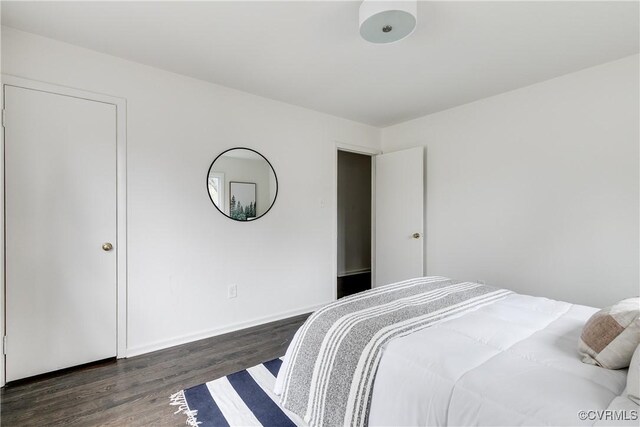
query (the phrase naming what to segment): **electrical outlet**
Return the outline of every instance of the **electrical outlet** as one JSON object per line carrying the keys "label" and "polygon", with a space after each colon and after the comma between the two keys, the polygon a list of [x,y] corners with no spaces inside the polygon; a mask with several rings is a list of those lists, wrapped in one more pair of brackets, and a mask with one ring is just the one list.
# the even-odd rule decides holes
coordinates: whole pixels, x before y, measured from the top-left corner
{"label": "electrical outlet", "polygon": [[228,286],[228,297],[229,299],[238,297],[237,296],[237,285],[233,284],[232,284]]}

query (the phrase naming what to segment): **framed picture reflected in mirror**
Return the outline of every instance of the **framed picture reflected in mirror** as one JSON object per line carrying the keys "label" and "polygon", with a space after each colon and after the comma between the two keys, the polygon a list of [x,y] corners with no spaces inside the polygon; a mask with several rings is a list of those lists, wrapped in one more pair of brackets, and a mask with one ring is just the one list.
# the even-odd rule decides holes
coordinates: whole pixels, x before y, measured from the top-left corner
{"label": "framed picture reflected in mirror", "polygon": [[253,220],[257,217],[256,196],[256,183],[242,182],[230,182],[229,201],[230,199],[230,218],[243,221]]}

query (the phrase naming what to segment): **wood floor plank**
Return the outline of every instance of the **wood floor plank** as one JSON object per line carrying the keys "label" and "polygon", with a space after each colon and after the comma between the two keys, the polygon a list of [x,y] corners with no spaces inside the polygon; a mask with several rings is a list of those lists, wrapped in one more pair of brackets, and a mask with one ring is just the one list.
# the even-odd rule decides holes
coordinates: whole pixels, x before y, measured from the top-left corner
{"label": "wood floor plank", "polygon": [[127,359],[104,361],[95,364],[9,384],[0,390],[0,421],[3,426],[184,426],[185,416],[172,414],[176,408],[169,406],[169,396],[177,391],[215,379],[283,355],[295,332],[309,315],[302,315],[291,318]]}

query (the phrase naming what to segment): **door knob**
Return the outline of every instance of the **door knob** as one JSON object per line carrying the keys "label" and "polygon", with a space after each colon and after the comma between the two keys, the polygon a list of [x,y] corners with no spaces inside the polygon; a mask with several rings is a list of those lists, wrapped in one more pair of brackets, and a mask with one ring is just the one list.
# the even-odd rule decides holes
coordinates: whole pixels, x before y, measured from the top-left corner
{"label": "door knob", "polygon": [[415,233],[411,236],[415,239],[419,239],[421,236],[421,234],[419,233]]}
{"label": "door knob", "polygon": [[113,246],[112,244],[107,242],[102,245],[102,248],[104,251],[108,251],[112,250]]}

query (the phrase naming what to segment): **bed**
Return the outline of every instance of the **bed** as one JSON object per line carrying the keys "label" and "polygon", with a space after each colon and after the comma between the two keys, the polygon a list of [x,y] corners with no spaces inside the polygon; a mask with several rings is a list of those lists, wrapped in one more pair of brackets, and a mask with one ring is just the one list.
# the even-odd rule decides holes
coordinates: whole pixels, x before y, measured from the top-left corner
{"label": "bed", "polygon": [[[345,373],[340,371],[330,380],[335,383],[320,403],[329,406],[326,416],[313,418],[310,402],[305,413],[306,396],[298,407],[287,400],[287,390],[292,394],[287,375],[295,377],[295,367],[302,358],[315,359],[319,353],[312,348],[302,349],[302,335],[311,333],[303,325],[289,347],[276,382],[275,393],[281,395],[285,407],[297,413],[311,425],[329,425],[340,424],[382,426],[451,425],[592,425],[598,421],[592,411],[616,410],[637,411],[638,407],[621,395],[626,387],[626,370],[608,370],[581,362],[576,347],[581,330],[587,320],[598,309],[548,299],[517,294],[484,286],[435,277],[414,279],[414,283],[427,280],[426,292],[441,292],[441,288],[466,286],[465,292],[477,292],[461,302],[444,298],[449,306],[457,304],[463,308],[430,323],[398,334],[381,345],[379,357],[372,372],[371,390],[363,398],[363,416],[359,418],[349,416],[359,406],[342,402],[350,399],[353,392],[347,392],[332,403],[331,399],[350,386],[351,381]],[[345,343],[328,369],[311,362],[313,372],[299,372],[297,380],[310,383],[310,389],[323,386],[304,376],[314,377],[324,369],[337,371],[340,364],[355,363],[355,371],[361,368],[363,358],[357,344]],[[337,313],[329,330],[342,327],[337,319],[354,318],[349,328],[363,319],[351,313]],[[381,311],[358,300],[360,293],[342,305],[358,304],[354,312]],[[637,420],[626,419],[628,425],[637,425]],[[416,296],[399,295],[403,301]],[[328,333],[320,341],[333,340]],[[355,342],[362,334],[356,331]],[[388,322],[381,328],[389,330]],[[349,357],[361,362],[349,362]],[[393,318],[392,322],[407,320]],[[471,300],[481,302],[468,305]],[[372,336],[381,336],[375,330]],[[391,304],[384,299],[382,305]]]}

